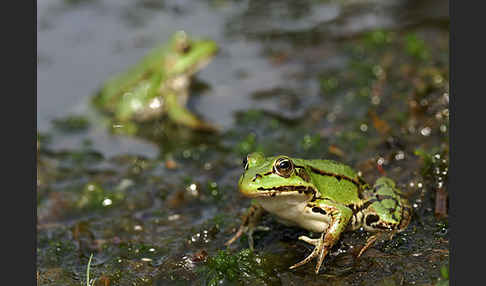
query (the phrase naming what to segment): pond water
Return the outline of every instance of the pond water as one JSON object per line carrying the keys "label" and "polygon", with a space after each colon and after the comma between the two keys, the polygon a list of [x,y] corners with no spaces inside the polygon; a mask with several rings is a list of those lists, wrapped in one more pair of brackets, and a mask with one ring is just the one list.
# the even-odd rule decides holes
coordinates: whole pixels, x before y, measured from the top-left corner
{"label": "pond water", "polygon": [[[37,2],[37,127],[39,136],[37,204],[37,265],[39,285],[85,285],[88,260],[93,253],[90,276],[96,285],[354,285],[433,285],[443,282],[449,259],[447,213],[447,178],[449,146],[449,30],[448,1],[419,1],[343,0],[269,1],[217,0],[195,1],[44,0]],[[292,271],[288,267],[306,256],[311,250],[296,238],[306,231],[281,225],[271,216],[264,216],[263,223],[273,231],[256,233],[255,253],[249,252],[245,236],[228,248],[223,245],[233,234],[250,202],[237,193],[236,182],[243,171],[241,160],[252,151],[308,158],[328,158],[349,164],[371,182],[381,175],[392,177],[407,194],[414,208],[414,215],[408,229],[391,240],[375,245],[357,260],[354,251],[366,243],[366,231],[346,233],[326,259],[319,275],[314,275],[312,263]],[[220,52],[194,79],[204,88],[193,88],[188,107],[205,119],[222,127],[221,133],[209,134],[169,129],[159,132],[149,125],[137,136],[115,135],[103,123],[103,118],[89,101],[109,77],[132,66],[154,47],[166,41],[177,30],[185,30],[190,36],[212,38],[219,46]]]}

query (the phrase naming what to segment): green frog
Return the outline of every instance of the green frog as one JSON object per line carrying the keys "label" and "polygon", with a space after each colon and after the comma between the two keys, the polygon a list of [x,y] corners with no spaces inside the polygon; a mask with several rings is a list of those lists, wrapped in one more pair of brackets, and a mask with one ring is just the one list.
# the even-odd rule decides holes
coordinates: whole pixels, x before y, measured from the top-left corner
{"label": "green frog", "polygon": [[116,123],[127,124],[131,122],[141,122],[151,120],[166,115],[172,122],[195,129],[210,130],[214,131],[217,127],[203,121],[186,108],[189,92],[189,86],[192,75],[207,65],[219,50],[215,42],[205,39],[193,40],[183,31],[177,31],[170,39],[168,43],[153,50],[136,65],[127,71],[113,77],[107,81],[93,100],[96,106],[112,115]]}
{"label": "green frog", "polygon": [[238,183],[239,192],[248,198],[253,198],[252,203],[237,233],[225,245],[231,244],[243,234],[247,233],[250,249],[253,249],[253,231],[269,229],[257,225],[262,214],[266,211],[276,216],[279,221],[285,224],[297,226],[320,235],[316,239],[301,235],[299,239],[314,246],[313,250],[306,258],[290,267],[292,269],[303,265],[317,257],[315,272],[318,273],[325,257],[344,231],[353,231],[362,227],[367,231],[374,233],[358,253],[358,257],[378,239],[391,239],[395,233],[405,230],[411,220],[411,207],[406,197],[396,186],[392,179],[385,177],[378,178],[373,186],[368,185],[353,169],[346,165],[330,160],[322,160],[318,159],[310,160],[293,158],[286,156],[264,157],[263,153],[250,153],[245,160],[245,170]]}

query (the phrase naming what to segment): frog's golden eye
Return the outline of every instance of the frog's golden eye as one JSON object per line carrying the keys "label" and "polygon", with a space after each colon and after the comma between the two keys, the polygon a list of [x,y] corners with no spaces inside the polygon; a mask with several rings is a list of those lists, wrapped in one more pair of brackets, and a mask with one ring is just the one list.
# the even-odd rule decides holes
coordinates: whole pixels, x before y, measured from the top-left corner
{"label": "frog's golden eye", "polygon": [[274,164],[274,172],[283,177],[288,177],[291,175],[294,168],[294,166],[291,160],[285,157],[284,157],[277,159]]}

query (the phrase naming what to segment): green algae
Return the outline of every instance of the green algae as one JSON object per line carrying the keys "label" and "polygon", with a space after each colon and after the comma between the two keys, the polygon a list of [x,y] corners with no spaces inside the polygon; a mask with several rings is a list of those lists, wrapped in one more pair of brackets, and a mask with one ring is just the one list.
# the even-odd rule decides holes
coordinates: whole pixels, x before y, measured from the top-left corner
{"label": "green algae", "polygon": [[88,119],[84,116],[80,116],[72,115],[73,116],[68,116],[64,118],[59,118],[52,120],[52,123],[55,129],[57,129],[63,132],[70,133],[77,133],[85,131],[90,127],[90,123]]}
{"label": "green algae", "polygon": [[275,280],[271,265],[268,264],[264,257],[252,252],[248,249],[244,249],[234,255],[225,250],[220,250],[213,256],[209,257],[207,262],[201,270],[207,281],[206,285],[218,285],[230,282],[236,283],[242,285],[268,284]]}

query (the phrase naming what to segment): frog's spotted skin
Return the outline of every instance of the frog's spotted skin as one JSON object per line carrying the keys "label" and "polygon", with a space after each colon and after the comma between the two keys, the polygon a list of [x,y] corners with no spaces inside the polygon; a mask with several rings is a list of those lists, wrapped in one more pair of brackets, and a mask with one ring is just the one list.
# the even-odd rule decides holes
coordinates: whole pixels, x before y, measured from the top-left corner
{"label": "frog's spotted skin", "polygon": [[113,115],[114,119],[119,122],[138,121],[144,121],[154,119],[166,114],[173,122],[196,129],[211,129],[209,125],[200,120],[185,107],[188,97],[189,83],[193,74],[204,67],[214,56],[218,50],[217,44],[210,40],[192,40],[184,31],[178,31],[170,39],[168,43],[151,51],[137,64],[127,71],[113,77],[107,81],[93,100],[97,107]]}
{"label": "frog's spotted skin", "polygon": [[253,153],[247,156],[244,173],[240,178],[238,184],[240,192],[247,197],[254,198],[254,202],[240,229],[234,237],[228,241],[227,245],[232,243],[246,231],[249,237],[250,248],[253,248],[251,235],[254,230],[258,220],[264,210],[276,215],[282,222],[300,227],[313,232],[321,233],[320,237],[315,239],[304,236],[298,238],[315,246],[313,252],[306,258],[300,262],[290,267],[291,269],[305,264],[317,257],[316,273],[318,273],[321,265],[328,252],[338,240],[341,233],[347,230],[355,230],[361,227],[368,231],[376,233],[368,239],[367,243],[362,249],[359,255],[384,234],[390,237],[395,233],[403,230],[408,226],[411,216],[411,209],[407,200],[397,188],[391,179],[384,177],[379,178],[373,187],[366,184],[350,167],[331,160],[309,160],[293,158],[286,156],[264,157],[262,153]]}

